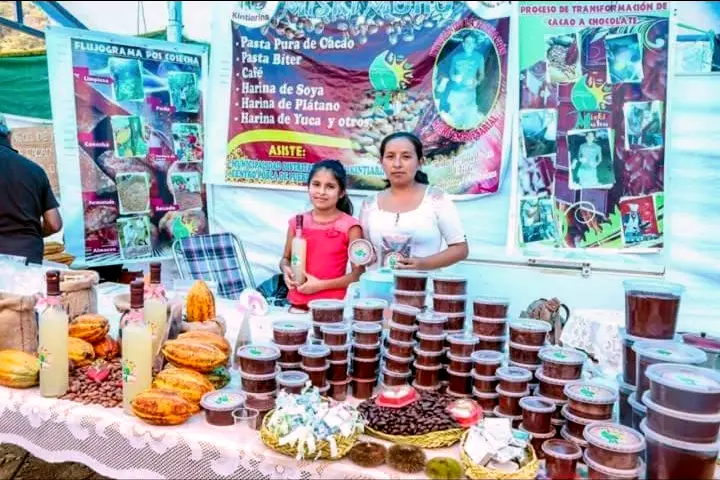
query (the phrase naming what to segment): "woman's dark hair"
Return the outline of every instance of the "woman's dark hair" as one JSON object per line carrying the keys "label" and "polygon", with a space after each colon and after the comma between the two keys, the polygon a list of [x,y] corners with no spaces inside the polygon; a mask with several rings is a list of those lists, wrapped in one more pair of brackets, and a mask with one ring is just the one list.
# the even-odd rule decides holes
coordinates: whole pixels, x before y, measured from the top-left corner
{"label": "woman's dark hair", "polygon": [[332,173],[339,185],[342,195],[338,200],[336,207],[341,211],[349,215],[353,215],[353,205],[347,194],[347,175],[342,163],[336,160],[329,159],[327,160],[323,160],[314,164],[309,174],[307,183],[309,185],[316,174],[321,170],[327,170]]}
{"label": "woman's dark hair", "polygon": [[[418,137],[412,133],[403,131],[395,132],[382,139],[380,146],[380,153],[381,161],[384,156],[387,144],[391,141],[397,139],[406,139],[412,143],[419,161],[423,158],[423,148],[422,143]],[[429,181],[427,174],[421,170],[419,168],[415,175],[414,180],[418,183],[428,185]],[[389,180],[386,180],[386,189],[390,186]]]}

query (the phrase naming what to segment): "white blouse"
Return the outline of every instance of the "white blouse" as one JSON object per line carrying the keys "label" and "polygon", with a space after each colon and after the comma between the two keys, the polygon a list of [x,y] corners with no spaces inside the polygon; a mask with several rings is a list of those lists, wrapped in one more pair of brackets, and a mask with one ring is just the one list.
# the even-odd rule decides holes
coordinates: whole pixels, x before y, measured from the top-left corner
{"label": "white blouse", "polygon": [[[377,195],[365,199],[362,206],[360,216],[364,237],[370,240],[376,251],[380,252],[383,236],[392,233],[402,232],[412,235],[411,253],[412,257],[428,257],[441,252],[445,245],[452,245],[465,242],[466,238],[457,208],[449,196],[440,190],[432,187],[428,187],[421,203],[415,210],[398,214],[380,209]],[[377,268],[380,262],[376,262],[371,268]]]}

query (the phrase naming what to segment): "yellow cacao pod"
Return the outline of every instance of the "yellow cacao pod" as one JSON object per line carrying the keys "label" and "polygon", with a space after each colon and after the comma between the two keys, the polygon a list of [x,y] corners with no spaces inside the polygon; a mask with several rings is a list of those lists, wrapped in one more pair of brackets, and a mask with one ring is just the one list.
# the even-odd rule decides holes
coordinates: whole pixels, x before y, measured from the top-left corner
{"label": "yellow cacao pod", "polygon": [[208,373],[217,367],[223,365],[227,362],[227,358],[222,351],[213,345],[206,344],[191,340],[172,340],[165,343],[162,350],[165,357],[170,363],[178,367],[189,369],[204,373]]}
{"label": "yellow cacao pod", "polygon": [[80,339],[72,337],[68,337],[68,355],[73,364],[76,368],[83,367],[91,364],[95,358],[93,346],[89,343]]}
{"label": "yellow cacao pod", "polygon": [[138,394],[131,403],[133,413],[139,418],[147,423],[155,425],[178,425],[184,423],[197,409],[189,402],[181,396],[174,392],[170,391],[154,389],[150,389]]}
{"label": "yellow cacao pod", "polygon": [[153,382],[152,386],[156,389],[172,391],[177,393],[188,401],[197,405],[200,401],[203,395],[215,389],[208,379],[202,374],[192,370],[183,368],[169,368],[158,373]]}
{"label": "yellow cacao pod", "polygon": [[120,355],[120,348],[119,343],[110,336],[106,336],[102,341],[93,345],[96,360],[97,359],[112,360]]}
{"label": "yellow cacao pod", "polygon": [[183,340],[188,340],[213,345],[220,349],[227,358],[230,353],[230,343],[223,337],[213,332],[198,330],[194,331],[186,332],[179,335],[177,338]]}
{"label": "yellow cacao pod", "polygon": [[14,350],[2,350],[0,353],[0,385],[13,388],[27,388],[32,387],[38,384],[39,366],[38,361],[36,357],[22,351]]}
{"label": "yellow cacao pod", "polygon": [[109,324],[106,318],[97,314],[86,314],[78,317],[69,324],[69,336],[83,340],[92,344],[102,341],[106,336],[109,330]]}
{"label": "yellow cacao pod", "polygon": [[202,322],[213,319],[216,315],[215,306],[215,300],[213,295],[206,283],[202,280],[198,280],[193,284],[188,293],[186,303],[186,311],[187,321],[192,322]]}

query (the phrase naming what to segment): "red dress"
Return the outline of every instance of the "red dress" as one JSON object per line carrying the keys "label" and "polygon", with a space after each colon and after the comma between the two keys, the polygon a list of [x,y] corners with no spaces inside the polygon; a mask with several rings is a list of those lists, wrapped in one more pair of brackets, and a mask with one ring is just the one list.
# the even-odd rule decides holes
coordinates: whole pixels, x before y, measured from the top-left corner
{"label": "red dress", "polygon": [[[311,212],[303,214],[303,237],[307,242],[306,265],[306,272],[321,280],[335,279],[346,275],[348,262],[349,232],[352,227],[361,225],[354,217],[341,212],[340,216],[332,222],[325,224],[314,222]],[[317,299],[344,299],[346,294],[346,288],[320,291],[311,295],[305,295],[292,288],[288,295],[289,302],[295,306],[306,306],[309,301]],[[287,222],[291,231],[295,231],[295,216]]]}

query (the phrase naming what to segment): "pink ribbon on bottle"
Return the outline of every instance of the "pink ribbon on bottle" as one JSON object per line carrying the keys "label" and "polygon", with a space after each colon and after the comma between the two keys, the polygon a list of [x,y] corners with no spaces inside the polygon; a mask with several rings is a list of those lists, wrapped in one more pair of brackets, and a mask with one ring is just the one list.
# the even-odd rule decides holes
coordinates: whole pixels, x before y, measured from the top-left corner
{"label": "pink ribbon on bottle", "polygon": [[140,322],[144,321],[144,317],[142,312],[138,310],[129,310],[122,318],[120,327],[123,328],[132,322]]}
{"label": "pink ribbon on bottle", "polygon": [[146,299],[149,298],[151,299],[164,300],[166,299],[166,290],[162,284],[158,284],[146,283],[144,287],[144,294]]}
{"label": "pink ribbon on bottle", "polygon": [[36,305],[36,309],[41,312],[51,307],[61,307],[62,305],[60,296],[42,296],[37,299]]}

